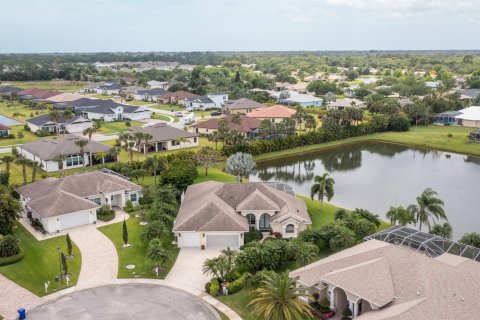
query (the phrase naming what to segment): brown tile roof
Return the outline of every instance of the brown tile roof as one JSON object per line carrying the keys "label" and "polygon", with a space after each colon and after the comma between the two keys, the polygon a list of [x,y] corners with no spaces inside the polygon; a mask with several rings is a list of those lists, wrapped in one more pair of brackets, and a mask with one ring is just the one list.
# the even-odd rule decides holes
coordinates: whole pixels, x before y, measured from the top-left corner
{"label": "brown tile roof", "polygon": [[256,110],[253,111],[247,115],[248,117],[264,119],[265,118],[288,118],[292,116],[297,112],[293,109],[282,105],[275,105],[273,106],[260,108]]}
{"label": "brown tile roof", "polygon": [[199,96],[198,95],[185,91],[181,90],[179,91],[166,93],[157,97],[157,98],[164,99],[174,98],[178,100],[182,100],[191,98],[195,98]]}
{"label": "brown tile roof", "polygon": [[46,99],[56,95],[60,94],[60,92],[47,90],[43,89],[31,88],[32,89],[28,89],[18,92],[19,97],[20,96],[31,96],[37,99]]}
{"label": "brown tile roof", "polygon": [[280,221],[285,218],[292,216],[305,224],[311,223],[305,203],[301,199],[260,183],[223,183],[211,181],[189,186],[179,211],[173,230],[177,231],[248,231],[248,224],[246,218],[239,214],[240,210],[273,210],[277,213],[271,218],[271,222]]}
{"label": "brown tile roof", "polygon": [[399,246],[376,240],[369,240],[351,248],[347,249],[299,269],[292,271],[290,275],[297,278],[303,284],[310,286],[331,282],[353,295],[357,295],[373,304],[382,305],[392,298],[391,302],[374,311],[367,312],[359,316],[358,320],[369,320],[388,319],[392,320],[415,319],[477,319],[480,311],[480,263],[471,259],[459,257],[452,258],[450,254],[446,253],[436,258],[432,258],[416,251],[412,248]]}
{"label": "brown tile roof", "polygon": [[265,105],[252,100],[247,98],[240,98],[242,99],[232,100],[225,101],[224,108],[229,110],[242,109],[257,109],[262,107],[266,107]]}
{"label": "brown tile roof", "polygon": [[33,210],[43,217],[51,217],[78,211],[96,208],[100,206],[85,198],[111,192],[126,191],[140,191],[141,187],[129,181],[116,176],[98,171],[88,172],[70,175],[62,178],[53,178],[51,177],[17,188],[16,191],[23,196],[30,199],[26,202]]}
{"label": "brown tile roof", "polygon": [[156,142],[173,140],[181,138],[187,138],[199,136],[195,133],[189,132],[184,130],[172,127],[167,124],[163,123],[156,124],[144,127],[132,127],[128,130],[132,135],[136,132],[148,133],[152,135],[153,139],[149,142]]}
{"label": "brown tile roof", "polygon": [[[66,155],[79,154],[80,148],[75,145],[75,141],[83,139],[75,135],[67,135],[63,137],[55,139],[43,138],[25,144],[19,147],[37,156],[43,160],[51,160],[60,154]],[[84,148],[84,151],[94,153],[107,152],[112,148],[105,144],[91,140]]]}
{"label": "brown tile roof", "polygon": [[231,122],[232,118],[232,114],[224,117],[220,118],[211,119],[197,123],[197,124],[192,125],[192,127],[208,129],[218,130],[218,127],[221,120],[224,119],[228,122],[228,130],[236,130],[242,132],[248,133],[257,130],[260,126],[261,120],[245,116],[241,116],[241,123],[238,125]]}
{"label": "brown tile roof", "polygon": [[0,130],[10,130],[10,127],[9,127],[5,125],[0,123]]}

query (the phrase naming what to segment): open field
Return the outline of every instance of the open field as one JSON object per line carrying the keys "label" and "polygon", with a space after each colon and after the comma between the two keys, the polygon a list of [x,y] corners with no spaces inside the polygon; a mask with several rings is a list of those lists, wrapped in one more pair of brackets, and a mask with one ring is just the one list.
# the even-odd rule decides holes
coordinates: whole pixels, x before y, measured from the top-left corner
{"label": "open field", "polygon": [[20,81],[8,82],[13,86],[21,88],[35,88],[52,90],[67,91],[76,91],[85,87],[89,83],[80,81],[56,80],[51,80],[49,81]]}
{"label": "open field", "polygon": [[[45,281],[50,281],[49,293],[66,288],[66,283],[55,282],[54,278],[59,275],[59,255],[56,248],[60,248],[65,255],[68,255],[66,241],[66,236],[61,236],[41,241],[36,240],[24,227],[18,224],[16,232],[20,239],[21,245],[25,252],[24,259],[14,264],[0,267],[0,273],[11,280],[39,296],[45,296],[44,285]],[[75,244],[73,244],[73,259],[67,259],[68,272],[71,276],[69,286],[75,286],[80,272],[81,262],[81,256],[80,252]]]}

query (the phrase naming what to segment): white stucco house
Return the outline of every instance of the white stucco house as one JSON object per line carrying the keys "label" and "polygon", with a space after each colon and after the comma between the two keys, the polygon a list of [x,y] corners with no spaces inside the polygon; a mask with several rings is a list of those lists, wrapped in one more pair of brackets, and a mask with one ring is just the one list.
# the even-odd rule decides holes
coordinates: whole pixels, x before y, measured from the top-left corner
{"label": "white stucco house", "polygon": [[102,100],[106,102],[94,106],[82,107],[77,107],[76,112],[80,113],[84,118],[89,119],[101,119],[106,122],[118,121],[125,120],[138,120],[147,119],[151,117],[151,112],[143,107],[116,103],[116,102],[109,100]]}
{"label": "white stucco house", "polygon": [[212,93],[204,96],[190,98],[184,99],[184,105],[188,111],[200,110],[217,109],[222,109],[228,99],[228,94],[220,93]]}
{"label": "white stucco house", "polygon": [[305,203],[300,199],[290,194],[261,183],[223,183],[211,181],[188,186],[173,228],[179,248],[192,247],[198,248],[217,247],[226,247],[237,248],[244,244],[244,234],[251,229],[278,232],[285,238],[297,237],[302,230],[306,229],[311,222]]}
{"label": "white stucco house", "polygon": [[32,219],[37,219],[44,227],[46,232],[50,234],[59,232],[63,230],[83,225],[96,223],[97,219],[96,212],[102,205],[123,208],[129,199],[133,204],[137,204],[142,194],[141,187],[116,175],[97,171],[88,172],[70,175],[62,178],[56,178],[50,177],[15,189],[20,195],[23,216]]}
{"label": "white stucco house", "polygon": [[59,162],[55,161],[56,155],[62,155],[66,157],[63,163],[63,169],[69,169],[78,168],[92,164],[99,164],[117,161],[115,157],[108,155],[103,159],[98,159],[97,154],[102,153],[107,153],[111,150],[111,146],[106,145],[102,143],[90,140],[84,148],[84,157],[80,156],[80,148],[74,143],[82,138],[75,135],[67,135],[56,139],[47,138],[43,138],[30,142],[26,143],[18,148],[20,154],[25,158],[33,161],[37,161],[42,164],[42,170],[49,172],[55,172],[60,170],[59,166]]}
{"label": "white stucco house", "polygon": [[82,132],[87,128],[91,128],[93,125],[92,121],[88,119],[79,116],[75,116],[69,119],[65,119],[62,112],[60,114],[60,118],[56,121],[51,120],[49,115],[46,114],[26,120],[26,123],[30,130],[35,133],[40,130],[43,130],[50,133],[62,133],[66,132],[71,133],[78,133]]}

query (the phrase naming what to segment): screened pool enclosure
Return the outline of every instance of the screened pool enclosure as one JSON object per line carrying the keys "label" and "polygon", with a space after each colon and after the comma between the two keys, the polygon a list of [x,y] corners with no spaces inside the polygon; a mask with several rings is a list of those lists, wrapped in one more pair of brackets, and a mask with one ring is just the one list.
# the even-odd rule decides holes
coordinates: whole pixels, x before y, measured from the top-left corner
{"label": "screened pool enclosure", "polygon": [[480,249],[478,248],[463,244],[434,235],[403,226],[395,226],[371,235],[364,238],[365,241],[374,239],[401,246],[408,247],[417,251],[417,252],[421,251],[425,254],[433,258],[441,255],[445,253],[448,253],[471,259],[476,261],[480,261]]}

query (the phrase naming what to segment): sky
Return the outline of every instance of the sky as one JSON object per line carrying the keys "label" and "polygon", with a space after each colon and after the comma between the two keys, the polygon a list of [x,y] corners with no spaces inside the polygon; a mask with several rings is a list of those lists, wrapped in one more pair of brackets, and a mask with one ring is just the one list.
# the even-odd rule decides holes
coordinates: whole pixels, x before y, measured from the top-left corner
{"label": "sky", "polygon": [[407,50],[480,49],[478,38],[480,27],[480,0],[156,0],[0,0],[0,53],[36,52],[166,51],[249,51],[346,50]]}

